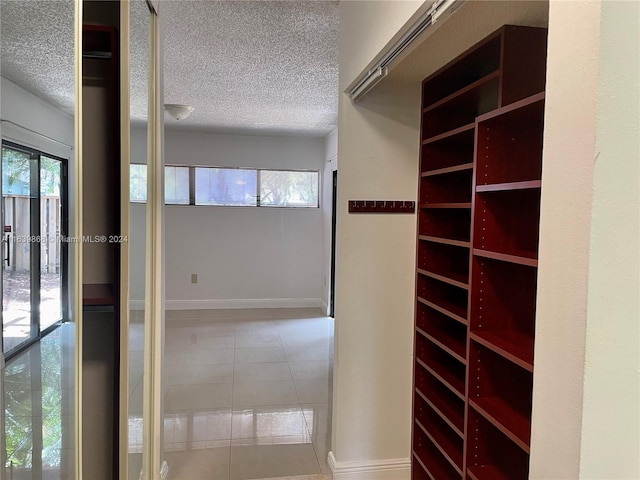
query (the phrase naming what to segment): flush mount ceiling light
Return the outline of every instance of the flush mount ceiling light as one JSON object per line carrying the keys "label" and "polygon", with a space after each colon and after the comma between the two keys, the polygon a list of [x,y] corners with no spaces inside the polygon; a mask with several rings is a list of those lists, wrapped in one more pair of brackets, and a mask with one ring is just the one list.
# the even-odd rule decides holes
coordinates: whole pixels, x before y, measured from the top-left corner
{"label": "flush mount ceiling light", "polygon": [[165,111],[174,119],[177,121],[183,120],[189,117],[194,110],[194,107],[188,105],[176,104],[165,104],[164,107]]}

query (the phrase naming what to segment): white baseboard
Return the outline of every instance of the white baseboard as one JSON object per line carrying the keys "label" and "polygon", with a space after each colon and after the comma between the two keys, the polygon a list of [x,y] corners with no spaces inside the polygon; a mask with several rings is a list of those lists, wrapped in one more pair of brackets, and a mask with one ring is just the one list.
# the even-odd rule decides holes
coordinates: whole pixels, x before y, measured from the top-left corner
{"label": "white baseboard", "polygon": [[321,300],[321,305],[320,307],[325,314],[325,315],[329,315],[329,306],[327,301],[325,300]]}
{"label": "white baseboard", "polygon": [[411,463],[409,458],[392,459],[382,460],[358,461],[337,462],[332,452],[329,452],[327,461],[333,475],[333,480],[409,480],[411,473]]}
{"label": "white baseboard", "polygon": [[188,310],[211,309],[246,309],[269,308],[322,308],[322,300],[319,298],[275,298],[273,299],[216,299],[194,300],[165,300],[165,306],[166,310]]}
{"label": "white baseboard", "polygon": [[130,309],[133,310],[144,310],[145,306],[145,301],[143,300],[131,300],[129,301]]}

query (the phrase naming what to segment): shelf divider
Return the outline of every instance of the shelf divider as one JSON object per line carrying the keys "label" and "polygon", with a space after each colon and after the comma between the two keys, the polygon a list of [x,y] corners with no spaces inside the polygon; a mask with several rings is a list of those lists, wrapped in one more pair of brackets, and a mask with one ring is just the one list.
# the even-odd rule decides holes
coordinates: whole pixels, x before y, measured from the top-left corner
{"label": "shelf divider", "polygon": [[442,175],[459,172],[465,171],[473,169],[473,163],[466,163],[458,165],[437,169],[432,170],[428,170],[421,173],[421,177],[426,177]]}
{"label": "shelf divider", "polygon": [[480,193],[489,192],[504,192],[520,190],[533,189],[537,189],[541,188],[541,180],[531,180],[527,181],[513,182],[504,183],[481,185],[476,186],[476,192]]}
{"label": "shelf divider", "polygon": [[533,267],[538,267],[538,260],[534,258],[523,257],[485,250],[474,248],[472,253],[477,256],[511,263]]}
{"label": "shelf divider", "polygon": [[445,238],[425,235],[419,235],[419,240],[448,245],[459,246],[459,247],[470,248],[471,244],[469,241],[465,241],[449,239]]}
{"label": "shelf divider", "polygon": [[441,275],[437,274],[433,272],[418,268],[417,273],[427,276],[462,289],[469,290],[469,284]]}
{"label": "shelf divider", "polygon": [[463,324],[468,325],[467,319],[456,314],[425,299],[421,297],[417,297],[418,301],[451,318]]}
{"label": "shelf divider", "polygon": [[425,145],[432,143],[458,135],[474,129],[476,124],[475,122],[468,124],[448,131],[425,139],[422,143]]}
{"label": "shelf divider", "polygon": [[[529,439],[524,438],[527,430],[528,419],[524,418],[509,406],[508,404],[498,397],[484,397],[482,398],[469,399],[469,405],[525,452],[529,455]],[[511,420],[508,422],[504,422],[498,419],[496,412],[505,412],[509,415]]]}

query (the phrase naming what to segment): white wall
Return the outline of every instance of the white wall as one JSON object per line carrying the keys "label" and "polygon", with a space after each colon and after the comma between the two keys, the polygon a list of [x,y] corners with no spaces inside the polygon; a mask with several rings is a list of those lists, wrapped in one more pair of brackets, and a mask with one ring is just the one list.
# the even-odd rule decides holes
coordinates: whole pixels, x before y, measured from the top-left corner
{"label": "white wall", "polygon": [[[169,206],[165,209],[166,241],[166,290],[167,308],[228,308],[251,307],[321,306],[323,278],[323,217],[320,209],[190,206]],[[322,170],[325,162],[324,142],[323,138],[290,138],[210,134],[167,130],[165,143],[165,163],[171,164]],[[198,274],[198,284],[191,284],[191,273]]]}
{"label": "white wall", "polygon": [[[3,77],[0,77],[1,86],[0,90],[1,94],[0,111],[2,120],[8,120],[25,128],[17,127],[11,123],[2,122],[2,138],[25,145],[62,158],[70,158],[72,154],[72,147],[74,143],[74,133],[73,118],[43,100]],[[49,140],[41,136],[41,134],[54,140]]]}
{"label": "white wall", "polygon": [[[419,130],[419,86],[418,82],[408,94],[409,103],[377,97],[373,91],[356,107],[344,93],[340,94],[338,143],[339,147],[338,217],[333,437],[330,458],[336,479],[409,479],[410,454],[413,317],[416,215],[349,215],[346,205],[349,199],[415,200],[417,193]],[[340,92],[344,90],[424,2],[364,2],[348,1],[340,3]]]}
{"label": "white wall", "polygon": [[[75,172],[73,163],[74,121],[72,117],[58,109],[12,82],[0,76],[0,118],[9,122],[3,121],[0,130],[3,139],[36,149],[68,160],[68,185],[71,187],[75,181]],[[69,235],[74,236],[73,221],[75,210],[74,191],[69,187]],[[73,275],[69,274],[69,288],[70,296],[69,300],[68,317],[72,319],[73,296],[75,291]],[[73,243],[69,247],[69,271],[73,273]]]}
{"label": "white wall", "polygon": [[603,1],[601,7],[600,34],[600,65],[597,101],[597,117],[593,174],[593,206],[592,210],[586,332],[586,345],[580,479],[640,479],[640,187],[640,33],[640,3]]}

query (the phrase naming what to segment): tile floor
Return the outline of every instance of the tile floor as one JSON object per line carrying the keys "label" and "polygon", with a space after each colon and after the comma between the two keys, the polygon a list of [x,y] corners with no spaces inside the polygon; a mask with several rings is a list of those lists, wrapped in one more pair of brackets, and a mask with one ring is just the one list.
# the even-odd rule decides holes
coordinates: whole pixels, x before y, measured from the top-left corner
{"label": "tile floor", "polygon": [[73,479],[74,458],[74,324],[65,324],[10,361],[1,372],[1,384],[0,449],[2,457],[0,468],[0,478],[10,480],[36,479],[49,480]]}
{"label": "tile floor", "polygon": [[[169,478],[177,480],[241,480],[303,476],[299,478],[316,480],[330,478],[326,460],[330,438],[333,341],[333,320],[314,309],[271,309],[267,310],[201,311],[167,311],[164,376],[165,438],[165,457],[170,467]],[[0,467],[0,478],[10,480],[35,479],[73,479],[74,407],[74,325],[65,324],[8,363],[2,371],[0,418],[2,463]],[[131,335],[132,350],[130,411],[132,480],[138,478],[141,447],[135,440],[141,433],[142,385],[142,346],[142,324],[133,320]]]}
{"label": "tile floor", "polygon": [[262,310],[189,311],[167,311],[164,381],[165,435],[165,456],[170,468],[169,479],[184,480],[242,480],[292,476],[329,474],[326,460],[330,438],[333,341],[333,320],[315,309],[268,309]]}

